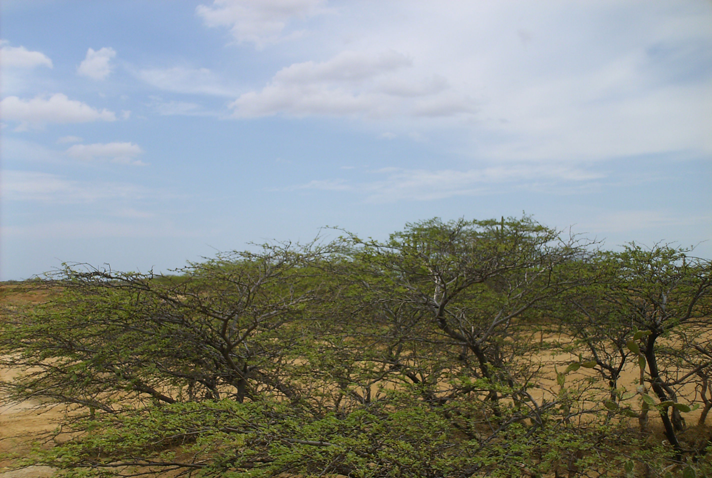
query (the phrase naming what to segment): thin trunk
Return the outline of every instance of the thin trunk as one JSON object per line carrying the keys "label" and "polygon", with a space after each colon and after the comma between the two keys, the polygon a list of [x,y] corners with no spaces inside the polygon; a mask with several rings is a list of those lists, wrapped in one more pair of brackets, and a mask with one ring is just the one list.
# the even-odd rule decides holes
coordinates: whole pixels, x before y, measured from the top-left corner
{"label": "thin trunk", "polygon": [[[649,420],[648,413],[649,415],[649,410],[647,407],[647,403],[646,406],[640,413],[638,417],[639,424],[641,432],[646,432],[648,428]],[[645,367],[640,368],[639,382],[643,389],[643,393],[647,395],[648,391],[647,387],[645,385]]]}
{"label": "thin trunk", "polygon": [[712,397],[708,397],[707,393],[711,391],[708,377],[698,374],[703,378],[702,387],[700,392],[700,396],[704,404],[700,417],[698,421],[698,425],[701,426],[706,424],[706,420],[709,413],[712,408]]}
{"label": "thin trunk", "polygon": [[[651,386],[661,403],[667,401],[669,397],[665,393],[660,376],[655,353],[655,342],[658,336],[654,333],[648,337],[645,351],[645,355],[648,363],[648,368],[651,378]],[[669,407],[660,409],[660,416],[665,429],[665,435],[669,442],[675,449],[679,456],[682,452],[681,446],[676,435],[675,429],[669,415]]]}
{"label": "thin trunk", "polygon": [[247,386],[247,382],[243,379],[238,379],[236,389],[237,393],[237,397],[236,398],[239,403],[243,403],[246,395]]}
{"label": "thin trunk", "polygon": [[[490,369],[490,364],[481,348],[475,344],[469,344],[470,348],[477,359],[479,364],[482,375],[491,382],[493,378]],[[502,414],[499,404],[499,395],[495,390],[491,390],[488,395],[487,399],[493,402],[493,411],[496,417],[501,418]]]}

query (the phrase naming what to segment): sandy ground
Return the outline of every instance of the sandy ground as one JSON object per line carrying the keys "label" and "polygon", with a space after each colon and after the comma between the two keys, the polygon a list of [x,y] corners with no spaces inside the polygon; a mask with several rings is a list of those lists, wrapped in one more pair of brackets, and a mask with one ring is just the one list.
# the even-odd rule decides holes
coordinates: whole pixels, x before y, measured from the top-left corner
{"label": "sandy ground", "polygon": [[[30,467],[17,470],[7,471],[11,466],[17,462],[17,458],[27,454],[30,449],[29,443],[43,433],[55,429],[55,420],[63,416],[59,410],[48,410],[35,403],[0,405],[0,478],[41,478],[53,476],[53,469],[46,467]],[[11,314],[20,307],[43,302],[49,297],[48,291],[23,291],[17,286],[2,285],[0,289],[0,315]],[[0,380],[9,380],[17,372],[0,369]]]}
{"label": "sandy ground", "polygon": [[[6,471],[15,461],[12,456],[23,456],[30,450],[29,442],[41,436],[43,432],[51,431],[56,426],[54,421],[63,415],[59,410],[49,410],[34,403],[22,403],[0,406],[0,478],[41,477],[51,476],[51,469],[44,467],[32,467],[22,470]],[[8,371],[0,371],[0,379],[5,380],[12,378]]]}
{"label": "sandy ground", "polygon": [[37,466],[33,466],[22,469],[4,472],[0,472],[0,478],[48,478],[53,476],[54,471],[51,467]]}

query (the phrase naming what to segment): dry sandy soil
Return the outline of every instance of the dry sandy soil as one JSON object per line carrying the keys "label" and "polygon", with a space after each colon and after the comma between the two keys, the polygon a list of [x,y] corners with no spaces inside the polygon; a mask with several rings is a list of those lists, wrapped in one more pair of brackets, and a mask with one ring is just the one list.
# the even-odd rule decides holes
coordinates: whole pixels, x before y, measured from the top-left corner
{"label": "dry sandy soil", "polygon": [[[17,461],[15,457],[21,457],[29,451],[29,442],[55,427],[55,420],[63,415],[57,410],[48,410],[36,403],[23,403],[21,404],[0,405],[0,478],[37,478],[48,477],[52,475],[52,469],[45,467],[31,467],[19,470],[7,471],[9,467]],[[29,291],[20,286],[10,285],[1,285],[0,290],[0,317],[11,314],[24,306],[40,303],[48,299],[49,295],[46,291]],[[0,380],[10,380],[16,372],[0,369]]]}
{"label": "dry sandy soil", "polygon": [[[0,458],[0,478],[43,477],[51,476],[51,469],[46,467],[32,467],[22,470],[6,471],[15,461],[11,455],[15,455],[21,457],[29,451],[29,442],[45,432],[54,429],[54,420],[61,416],[60,412],[53,410],[48,411],[36,407],[35,404],[20,404],[8,405],[0,407],[0,457],[6,454],[10,454],[10,458]],[[9,378],[8,374],[0,373],[0,379]]]}

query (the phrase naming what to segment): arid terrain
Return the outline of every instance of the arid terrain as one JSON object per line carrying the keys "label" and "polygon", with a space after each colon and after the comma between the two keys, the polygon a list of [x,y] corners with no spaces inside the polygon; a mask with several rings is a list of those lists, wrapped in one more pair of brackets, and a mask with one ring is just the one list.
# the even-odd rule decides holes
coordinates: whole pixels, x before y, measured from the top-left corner
{"label": "arid terrain", "polygon": [[[54,472],[51,468],[34,466],[18,469],[23,457],[27,455],[33,445],[41,445],[38,441],[45,433],[54,429],[65,412],[63,407],[50,408],[38,402],[25,402],[21,403],[3,403],[0,407],[0,478],[49,477]],[[51,292],[35,290],[26,286],[13,284],[0,285],[0,303],[3,321],[25,307],[31,307],[49,299]],[[547,352],[540,353],[538,358],[544,366],[537,381],[538,387],[532,388],[532,395],[539,399],[545,396],[554,397],[558,389],[555,371],[561,371],[576,358],[576,354]],[[698,424],[701,408],[683,414],[689,428],[680,435],[687,444],[701,443],[709,437],[712,423]],[[638,387],[639,369],[631,364],[624,372],[620,385],[633,392]],[[664,441],[663,429],[655,413],[651,413],[649,427],[651,432],[650,439],[660,442]],[[681,390],[680,401],[688,403],[700,403],[698,391],[693,384]],[[597,376],[594,371],[585,368],[581,368],[567,375],[566,381],[570,383]],[[568,341],[566,336],[560,335],[535,336],[541,342],[560,343]],[[0,369],[0,380],[5,381],[11,380],[19,371],[10,369]],[[630,418],[630,428],[637,428],[637,420]],[[605,399],[605,394],[600,396],[601,400]]]}
{"label": "arid terrain", "polygon": [[[0,478],[7,478],[41,477],[51,476],[53,470],[43,467],[32,467],[22,470],[6,471],[19,462],[23,456],[30,450],[30,443],[45,432],[52,430],[55,426],[55,419],[61,417],[63,412],[58,409],[49,409],[39,403],[16,403],[12,404],[0,403]],[[27,286],[5,284],[0,286],[0,318],[3,319],[16,312],[21,308],[40,303],[48,299],[49,295],[47,291],[30,290]],[[10,380],[18,371],[0,368],[0,381]]]}

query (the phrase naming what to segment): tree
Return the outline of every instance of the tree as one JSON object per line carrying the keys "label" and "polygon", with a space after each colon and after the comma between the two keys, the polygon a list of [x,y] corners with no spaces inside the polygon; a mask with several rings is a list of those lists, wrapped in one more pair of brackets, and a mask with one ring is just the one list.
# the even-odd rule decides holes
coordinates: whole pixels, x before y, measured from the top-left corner
{"label": "tree", "polygon": [[[12,401],[39,398],[47,403],[68,406],[69,414],[55,434],[55,445],[36,454],[34,461],[59,468],[65,476],[152,476],[255,477],[338,474],[357,477],[588,476],[658,474],[680,464],[685,450],[656,445],[621,423],[609,420],[599,401],[591,406],[589,382],[572,376],[581,368],[592,367],[613,381],[607,393],[618,394],[615,382],[623,364],[636,357],[654,394],[640,396],[675,426],[674,410],[685,410],[678,387],[694,379],[703,388],[710,373],[710,348],[703,339],[709,331],[710,294],[709,263],[669,248],[647,251],[631,247],[619,253],[589,251],[589,245],[524,217],[520,219],[444,222],[438,219],[411,224],[385,241],[363,240],[352,234],[328,244],[266,245],[258,252],[235,252],[190,265],[172,277],[67,266],[50,286],[62,292],[47,304],[0,321],[0,365],[23,369],[19,377],[2,385]],[[549,322],[554,329],[564,326],[580,339],[586,354],[556,373],[558,392],[536,390],[545,364],[537,344],[531,341],[532,331]],[[702,470],[706,459],[699,450],[689,470]],[[623,411],[625,401],[615,394],[611,413]],[[673,333],[685,341],[686,351],[674,347]]]}
{"label": "tree", "polygon": [[60,299],[53,301],[14,323],[5,324],[1,347],[5,356],[4,365],[32,370],[13,383],[4,385],[14,399],[40,398],[62,403],[71,403],[112,412],[123,402],[150,399],[166,403],[187,400],[231,398],[239,402],[266,394],[298,400],[299,385],[291,381],[287,370],[294,365],[290,354],[303,339],[294,323],[304,318],[305,304],[323,299],[317,294],[318,284],[309,284],[309,261],[315,260],[323,251],[267,245],[261,253],[232,253],[183,269],[178,280],[148,274],[118,273],[106,270],[78,270],[67,267],[58,279],[65,292]]}
{"label": "tree", "polygon": [[[444,223],[438,219],[408,225],[403,232],[394,233],[387,242],[363,241],[351,234],[356,261],[385,286],[377,289],[367,283],[370,301],[381,309],[373,315],[391,318],[390,328],[395,338],[419,324],[407,341],[411,343],[437,343],[439,358],[449,352],[451,359],[447,367],[441,363],[426,377],[408,376],[415,383],[429,382],[431,390],[443,389],[438,382],[456,377],[467,379],[448,396],[439,395],[445,401],[459,394],[484,390],[495,414],[502,413],[497,403],[502,395],[512,395],[524,403],[532,400],[525,390],[532,372],[513,363],[532,349],[524,346],[518,335],[525,316],[547,300],[580,282],[558,273],[561,267],[585,252],[585,245],[574,238],[563,238],[560,232],[543,226],[526,217],[520,219],[477,221],[460,220]],[[401,369],[411,362],[412,354],[402,358],[391,356],[391,366]],[[424,336],[422,326],[425,321],[430,332]],[[476,384],[471,383],[468,377],[476,379]],[[405,330],[404,321],[410,324]]]}
{"label": "tree", "polygon": [[[656,406],[665,429],[665,434],[670,443],[681,453],[682,449],[676,433],[684,429],[684,420],[679,412],[689,410],[688,404],[680,403],[676,388],[689,382],[697,375],[704,381],[711,363],[705,354],[708,335],[712,328],[710,323],[712,283],[712,267],[709,261],[689,256],[690,250],[659,244],[647,250],[631,242],[620,252],[602,252],[590,266],[598,276],[596,286],[569,299],[581,320],[568,320],[572,333],[583,341],[590,351],[590,356],[598,369],[609,381],[614,395],[618,377],[629,357],[634,357],[641,370],[641,411],[639,417],[645,420],[649,407]],[[688,370],[681,373],[682,365],[686,360],[690,366]],[[648,394],[646,383],[650,385],[652,396]]]}

